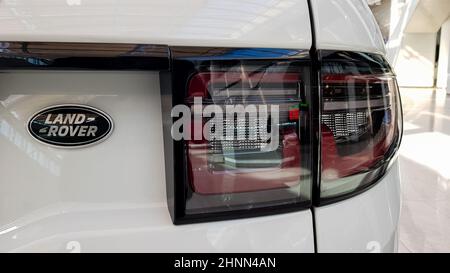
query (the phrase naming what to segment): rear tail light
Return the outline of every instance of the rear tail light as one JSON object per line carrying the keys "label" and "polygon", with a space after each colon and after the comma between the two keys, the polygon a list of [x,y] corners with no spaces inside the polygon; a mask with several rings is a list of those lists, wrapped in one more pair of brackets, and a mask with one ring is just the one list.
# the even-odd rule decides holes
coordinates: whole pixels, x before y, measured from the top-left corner
{"label": "rear tail light", "polygon": [[[386,172],[399,147],[402,129],[400,99],[394,75],[383,57],[374,54],[319,51],[320,70],[312,62],[307,52],[288,50],[264,49],[220,49],[175,47],[171,48],[172,58],[171,72],[161,74],[162,103],[163,107],[166,178],[169,210],[175,224],[245,217],[306,209],[310,208],[312,203],[322,205],[349,197],[374,185]],[[320,78],[319,90],[310,84]],[[174,112],[175,106],[182,106],[183,111]],[[174,131],[184,138],[173,138]]]}
{"label": "rear tail light", "polygon": [[[308,54],[300,51],[251,50],[233,57],[239,50],[228,49],[215,54],[202,55],[181,48],[173,50],[173,71],[171,80],[162,77],[163,88],[170,89],[169,105],[185,105],[190,111],[189,123],[187,127],[190,138],[173,142],[173,163],[169,162],[165,164],[173,164],[174,176],[172,184],[167,190],[174,191],[173,204],[169,204],[175,223],[180,223],[215,218],[235,218],[241,215],[254,215],[306,208],[310,205],[311,187],[309,121],[310,117],[306,94],[310,79]],[[274,52],[280,56],[273,58]],[[202,115],[198,117],[199,109]]]}
{"label": "rear tail light", "polygon": [[322,52],[321,85],[321,95],[322,99],[321,124],[322,137],[321,142],[321,173],[320,194],[322,202],[357,192],[371,185],[383,175],[398,147],[401,136],[401,117],[400,100],[395,79],[388,65],[381,56],[371,54],[340,52]]}

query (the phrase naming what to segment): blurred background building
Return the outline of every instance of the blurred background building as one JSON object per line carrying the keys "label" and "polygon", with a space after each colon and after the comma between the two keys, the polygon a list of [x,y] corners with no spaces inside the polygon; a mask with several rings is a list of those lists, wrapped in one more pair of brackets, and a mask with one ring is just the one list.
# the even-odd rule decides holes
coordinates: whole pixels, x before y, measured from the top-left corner
{"label": "blurred background building", "polygon": [[445,89],[450,95],[450,0],[367,0],[380,26],[386,45],[389,60],[394,67],[398,77],[400,87],[437,88]]}

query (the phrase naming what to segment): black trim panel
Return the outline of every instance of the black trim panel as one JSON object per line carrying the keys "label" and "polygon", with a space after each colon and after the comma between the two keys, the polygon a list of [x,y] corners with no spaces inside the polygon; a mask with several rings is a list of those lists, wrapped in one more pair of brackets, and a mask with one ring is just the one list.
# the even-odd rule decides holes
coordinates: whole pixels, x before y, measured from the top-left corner
{"label": "black trim panel", "polygon": [[19,69],[87,70],[95,69],[98,70],[169,70],[169,51],[167,46],[161,45],[131,44],[76,43],[36,42],[11,42],[5,41],[0,43],[0,69],[14,70]]}

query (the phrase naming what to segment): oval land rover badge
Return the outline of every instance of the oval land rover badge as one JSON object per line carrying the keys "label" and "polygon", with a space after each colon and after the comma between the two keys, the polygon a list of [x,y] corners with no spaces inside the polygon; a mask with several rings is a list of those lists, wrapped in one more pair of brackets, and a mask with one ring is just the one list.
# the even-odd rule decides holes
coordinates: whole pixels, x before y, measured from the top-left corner
{"label": "oval land rover badge", "polygon": [[80,105],[58,105],[43,109],[32,117],[28,124],[28,129],[31,135],[38,140],[47,144],[62,147],[77,147],[89,145],[102,140],[109,136],[113,128],[113,123],[111,118],[105,113],[92,107]]}

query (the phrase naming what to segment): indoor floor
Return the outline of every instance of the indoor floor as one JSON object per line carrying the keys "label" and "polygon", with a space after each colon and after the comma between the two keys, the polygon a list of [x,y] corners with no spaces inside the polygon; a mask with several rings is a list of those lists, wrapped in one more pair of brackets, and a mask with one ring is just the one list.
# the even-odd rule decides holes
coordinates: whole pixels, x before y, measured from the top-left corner
{"label": "indoor floor", "polygon": [[404,115],[404,133],[402,145],[400,151],[400,156],[402,179],[402,209],[399,228],[399,252],[446,252],[450,243],[450,162],[449,158],[450,152],[450,95],[446,95],[445,91],[429,89],[401,89]]}

